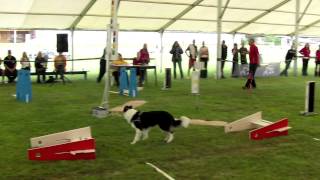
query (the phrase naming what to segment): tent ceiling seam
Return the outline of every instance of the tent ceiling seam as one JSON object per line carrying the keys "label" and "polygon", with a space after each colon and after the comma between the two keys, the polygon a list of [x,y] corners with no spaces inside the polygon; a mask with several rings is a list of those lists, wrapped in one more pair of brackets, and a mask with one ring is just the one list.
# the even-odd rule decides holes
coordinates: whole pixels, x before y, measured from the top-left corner
{"label": "tent ceiling seam", "polygon": [[236,28],[232,31],[230,32],[231,34],[235,33],[240,30],[244,28],[245,27],[246,27],[259,19],[260,19],[268,14],[274,10],[277,9],[290,1],[292,0],[285,0],[277,4],[276,5],[269,9],[265,12],[255,17],[249,21],[242,25]]}
{"label": "tent ceiling seam", "polygon": [[174,23],[179,19],[189,12],[195,7],[200,4],[203,0],[197,0],[192,4],[190,5],[176,16],[171,20],[161,27],[158,31],[159,32],[165,31],[165,29],[166,29]]}
{"label": "tent ceiling seam", "polygon": [[70,29],[74,29],[79,23],[91,8],[96,2],[98,0],[90,0],[89,2],[84,8],[81,12],[79,16],[73,21],[69,28]]}

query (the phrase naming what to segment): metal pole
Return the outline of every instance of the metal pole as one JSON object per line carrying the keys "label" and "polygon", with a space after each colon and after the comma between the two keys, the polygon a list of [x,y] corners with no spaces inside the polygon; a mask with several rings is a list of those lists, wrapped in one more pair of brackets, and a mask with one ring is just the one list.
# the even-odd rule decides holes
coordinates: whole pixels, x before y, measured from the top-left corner
{"label": "metal pole", "polygon": [[101,106],[104,107],[109,113],[109,100],[110,80],[109,70],[110,66],[109,66],[111,54],[111,29],[109,24],[107,27],[107,40],[105,50],[105,57],[104,57],[106,61],[106,69],[105,82],[105,86],[103,94],[102,103],[101,101]]}
{"label": "metal pole", "polygon": [[72,29],[71,32],[71,37],[72,45],[71,49],[72,51],[71,55],[72,61],[71,60],[72,64],[72,71],[74,71],[74,29]]}
{"label": "metal pole", "polygon": [[117,18],[118,12],[119,0],[112,0],[111,3],[111,18],[110,25],[108,25],[107,30],[107,41],[105,51],[106,68],[105,87],[103,95],[103,97],[101,105],[102,106],[109,112],[109,100],[110,80],[110,60],[116,60],[118,57],[118,29]]}
{"label": "metal pole", "polygon": [[164,50],[163,43],[163,37],[164,31],[161,31],[160,34],[160,47],[161,45],[160,50],[160,73],[162,73],[163,65],[163,48]]}
{"label": "metal pole", "polygon": [[300,11],[299,13],[300,9],[300,0],[296,0],[296,6],[295,23],[295,42],[294,40],[296,51],[296,57],[294,61],[294,76],[297,76],[297,63],[298,59],[297,57],[298,53],[299,41],[299,17]]}
{"label": "metal pole", "polygon": [[216,79],[220,79],[221,77],[221,38],[222,22],[222,15],[221,17],[222,9],[222,0],[218,0],[217,15],[218,19],[217,20],[217,56],[216,73]]}

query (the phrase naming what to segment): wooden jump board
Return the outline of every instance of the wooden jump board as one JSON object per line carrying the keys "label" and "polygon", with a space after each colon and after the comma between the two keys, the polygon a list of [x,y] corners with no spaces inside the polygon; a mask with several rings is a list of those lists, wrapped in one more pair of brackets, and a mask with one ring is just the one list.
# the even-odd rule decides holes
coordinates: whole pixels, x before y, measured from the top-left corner
{"label": "wooden jump board", "polygon": [[[68,72],[63,73],[67,75],[70,74],[83,74],[84,76],[85,81],[87,78],[87,72],[89,71],[66,71]],[[51,72],[45,72],[45,75],[57,75],[57,73],[55,72],[49,71]],[[32,73],[29,74],[31,75],[37,75],[37,73],[36,72],[32,72]]]}
{"label": "wooden jump board", "polygon": [[251,123],[258,126],[259,127],[264,127],[269,125],[273,123],[274,122],[272,122],[265,120],[259,120],[257,121],[251,121]]}
{"label": "wooden jump board", "polygon": [[220,121],[209,121],[198,119],[192,119],[190,122],[190,124],[194,125],[198,125],[211,126],[215,126],[220,127],[220,126],[224,127],[227,123],[228,122]]}
{"label": "wooden jump board", "polygon": [[128,105],[133,106],[133,108],[136,108],[145,104],[146,103],[147,103],[146,101],[142,100],[132,100],[134,101],[129,101],[122,105],[112,108],[110,111],[114,113],[118,113],[122,112],[124,107]]}
{"label": "wooden jump board", "polygon": [[84,127],[86,128],[81,128],[67,131],[56,133],[38,137],[35,137],[30,139],[32,149],[33,148],[37,147],[50,146],[64,143],[78,141],[92,138],[91,135],[91,128],[89,127]]}

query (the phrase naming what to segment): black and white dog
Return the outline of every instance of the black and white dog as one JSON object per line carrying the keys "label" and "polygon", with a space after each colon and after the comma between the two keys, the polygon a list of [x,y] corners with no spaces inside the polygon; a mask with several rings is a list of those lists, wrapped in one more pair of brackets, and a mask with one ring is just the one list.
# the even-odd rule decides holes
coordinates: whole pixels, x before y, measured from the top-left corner
{"label": "black and white dog", "polygon": [[189,124],[190,120],[189,118],[182,116],[179,120],[175,120],[173,116],[169,113],[165,111],[158,111],[140,112],[132,108],[132,106],[125,106],[123,110],[124,114],[124,117],[127,121],[136,131],[135,137],[131,143],[131,144],[135,144],[137,142],[142,138],[144,140],[148,138],[148,133],[151,127],[158,125],[161,129],[167,133],[165,140],[168,144],[169,143],[174,139],[173,130],[176,126],[177,127],[181,126],[187,128]]}

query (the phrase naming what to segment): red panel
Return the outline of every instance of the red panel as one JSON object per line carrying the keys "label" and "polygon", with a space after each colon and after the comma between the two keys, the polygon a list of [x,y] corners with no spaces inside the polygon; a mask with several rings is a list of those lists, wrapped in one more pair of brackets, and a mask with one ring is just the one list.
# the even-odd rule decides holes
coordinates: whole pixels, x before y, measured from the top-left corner
{"label": "red panel", "polygon": [[275,131],[273,130],[279,129],[284,127],[288,127],[288,119],[286,118],[281,120],[280,120],[267,126],[257,129],[250,131],[249,136],[251,140],[260,140],[266,138],[270,138],[278,136],[288,135],[288,130],[281,132]]}
{"label": "red panel", "polygon": [[86,150],[90,150],[95,149],[95,140],[93,139],[88,139],[86,140],[78,141],[52,146],[43,147],[30,149],[28,151],[29,160],[37,160],[41,161],[52,160],[80,160],[80,159],[84,160],[95,159],[96,157],[95,152],[85,153],[80,153],[74,154],[74,155],[69,152],[73,151]]}

